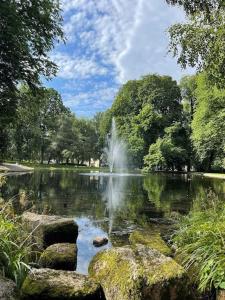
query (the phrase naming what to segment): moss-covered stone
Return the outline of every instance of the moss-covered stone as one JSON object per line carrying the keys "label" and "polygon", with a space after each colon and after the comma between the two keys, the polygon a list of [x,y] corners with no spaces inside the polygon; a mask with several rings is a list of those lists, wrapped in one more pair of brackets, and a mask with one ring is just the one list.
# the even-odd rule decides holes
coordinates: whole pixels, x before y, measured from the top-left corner
{"label": "moss-covered stone", "polygon": [[15,283],[11,280],[4,277],[0,276],[0,299],[3,300],[18,300],[19,298],[17,289]]}
{"label": "moss-covered stone", "polygon": [[96,283],[91,279],[87,276],[83,275],[70,271],[55,270],[49,269],[36,269],[31,271],[26,278],[22,287],[22,299],[31,300],[84,300],[99,300],[104,298],[100,285]]}
{"label": "moss-covered stone", "polygon": [[71,271],[76,269],[77,257],[77,247],[75,244],[69,243],[60,243],[58,244],[54,244],[50,246],[44,250],[40,257],[39,263],[41,267],[45,268],[49,268],[59,270],[71,270]]}
{"label": "moss-covered stone", "polygon": [[22,216],[22,220],[25,227],[28,231],[33,233],[34,241],[39,247],[41,249],[45,248],[53,244],[60,243],[75,243],[78,235],[78,226],[75,222],[73,218],[63,218],[59,216],[43,215],[33,213],[29,212],[25,212]]}
{"label": "moss-covered stone", "polygon": [[134,247],[127,246],[123,247],[118,247],[100,252],[94,257],[89,267],[89,275],[99,282],[103,288],[107,300],[155,300],[164,299],[168,300],[173,299],[173,300],[177,299],[182,300],[191,298],[186,287],[186,278],[184,269],[174,261],[171,257],[167,257],[158,251],[143,245],[138,244]]}
{"label": "moss-covered stone", "polygon": [[172,255],[172,251],[164,241],[161,237],[159,232],[155,230],[151,231],[135,231],[130,234],[129,240],[132,245],[140,244],[145,245],[153,249],[157,250],[163,254],[167,256],[171,256]]}

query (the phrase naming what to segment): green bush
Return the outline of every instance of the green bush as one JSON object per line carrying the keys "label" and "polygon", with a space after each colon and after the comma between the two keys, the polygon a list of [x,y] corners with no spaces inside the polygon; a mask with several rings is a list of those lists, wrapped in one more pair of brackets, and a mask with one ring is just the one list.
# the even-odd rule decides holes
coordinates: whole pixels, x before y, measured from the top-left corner
{"label": "green bush", "polygon": [[200,199],[195,203],[193,211],[189,213],[189,215],[181,219],[179,228],[174,235],[173,240],[177,248],[178,258],[182,261],[184,265],[192,274],[196,274],[196,281],[198,284],[200,292],[213,288],[220,289],[225,289],[225,204],[220,202],[211,192],[205,200]]}

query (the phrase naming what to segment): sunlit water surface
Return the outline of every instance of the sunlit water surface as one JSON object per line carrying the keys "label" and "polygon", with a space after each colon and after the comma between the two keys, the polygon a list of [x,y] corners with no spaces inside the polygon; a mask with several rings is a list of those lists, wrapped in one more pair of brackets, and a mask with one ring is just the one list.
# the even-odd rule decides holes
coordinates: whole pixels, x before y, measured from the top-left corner
{"label": "sunlit water surface", "polygon": [[[200,198],[204,198],[210,189],[221,199],[225,199],[225,181],[219,179],[201,178],[200,176],[190,177],[186,175],[176,175],[154,174],[143,176],[132,174],[125,174],[125,176],[93,173],[84,174],[80,174],[70,171],[36,171],[33,173],[8,176],[7,183],[3,189],[2,196],[6,199],[14,198],[14,205],[18,212],[20,212],[33,206],[35,210],[41,213],[49,213],[74,217],[79,226],[79,234],[77,242],[78,250],[78,257],[77,272],[87,274],[89,263],[93,256],[100,250],[114,246],[128,244],[128,239],[129,235],[133,230],[147,228],[158,222],[162,225],[154,225],[160,227],[161,233],[166,234],[170,227],[164,220],[177,213],[186,214],[191,208],[193,204]],[[108,236],[109,242],[106,246],[99,248],[95,248],[92,243],[95,236]]]}

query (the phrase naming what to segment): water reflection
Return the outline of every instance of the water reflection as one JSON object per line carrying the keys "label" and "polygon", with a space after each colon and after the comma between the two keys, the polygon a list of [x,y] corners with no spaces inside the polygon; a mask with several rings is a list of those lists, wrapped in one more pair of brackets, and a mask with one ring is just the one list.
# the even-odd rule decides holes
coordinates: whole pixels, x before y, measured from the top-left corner
{"label": "water reflection", "polygon": [[221,199],[225,199],[225,181],[219,179],[215,179],[196,177],[190,178],[186,176],[155,174],[144,177],[136,176],[97,176],[95,173],[88,176],[82,176],[74,172],[67,171],[42,172],[38,171],[31,174],[26,174],[19,176],[9,176],[7,182],[2,191],[2,196],[6,199],[15,198],[14,205],[17,211],[20,212],[33,206],[37,212],[65,215],[74,217],[78,223],[80,231],[78,241],[78,268],[79,272],[86,273],[88,264],[92,256],[101,248],[95,248],[92,244],[93,238],[98,235],[108,236],[110,240],[109,244],[104,247],[127,243],[129,234],[136,228],[142,228],[148,226],[156,219],[163,219],[175,212],[183,214],[187,213],[200,198],[204,199],[210,188]]}
{"label": "water reflection", "polygon": [[[106,187],[103,193],[102,198],[106,203],[106,208],[109,220],[109,226],[108,233],[111,234],[113,228],[113,224],[114,220],[117,210],[122,209],[124,203],[123,203],[125,195],[126,177],[124,176],[119,177],[109,176],[107,179]],[[100,182],[104,181],[104,177],[100,177]]]}

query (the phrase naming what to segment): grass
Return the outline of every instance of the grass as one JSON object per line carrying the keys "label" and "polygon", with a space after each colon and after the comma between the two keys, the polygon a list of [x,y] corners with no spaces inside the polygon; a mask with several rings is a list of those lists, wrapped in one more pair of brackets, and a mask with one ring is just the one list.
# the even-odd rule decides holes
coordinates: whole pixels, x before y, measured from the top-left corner
{"label": "grass", "polygon": [[203,176],[206,177],[216,178],[225,179],[225,174],[221,173],[203,173]]}
{"label": "grass", "polygon": [[180,222],[179,227],[173,238],[173,240],[177,248],[177,256],[184,266],[192,275],[196,275],[195,280],[198,285],[200,292],[213,289],[225,289],[225,251],[224,253],[225,245],[225,204],[218,200],[218,198],[210,192],[207,199],[199,199],[195,204],[192,212],[190,212],[188,216],[182,218]]}
{"label": "grass", "polygon": [[[80,166],[72,165],[68,164],[42,164],[35,162],[20,161],[19,164],[24,166],[31,167],[37,170],[64,170],[83,171],[99,171],[100,169],[100,168],[96,167]],[[5,162],[14,164],[17,162],[15,161],[5,161]],[[4,167],[2,170],[0,164],[0,171],[4,171]],[[105,168],[101,168],[102,169],[100,170],[104,169]]]}
{"label": "grass", "polygon": [[[31,260],[31,255],[34,253],[31,251],[32,247],[32,242],[30,237],[24,229],[21,223],[20,217],[15,214],[12,205],[12,201],[5,202],[1,197],[0,208],[0,274],[4,276],[13,280],[17,284],[18,288],[20,288],[30,268],[29,264]],[[5,182],[4,177],[0,176],[0,191]]]}

